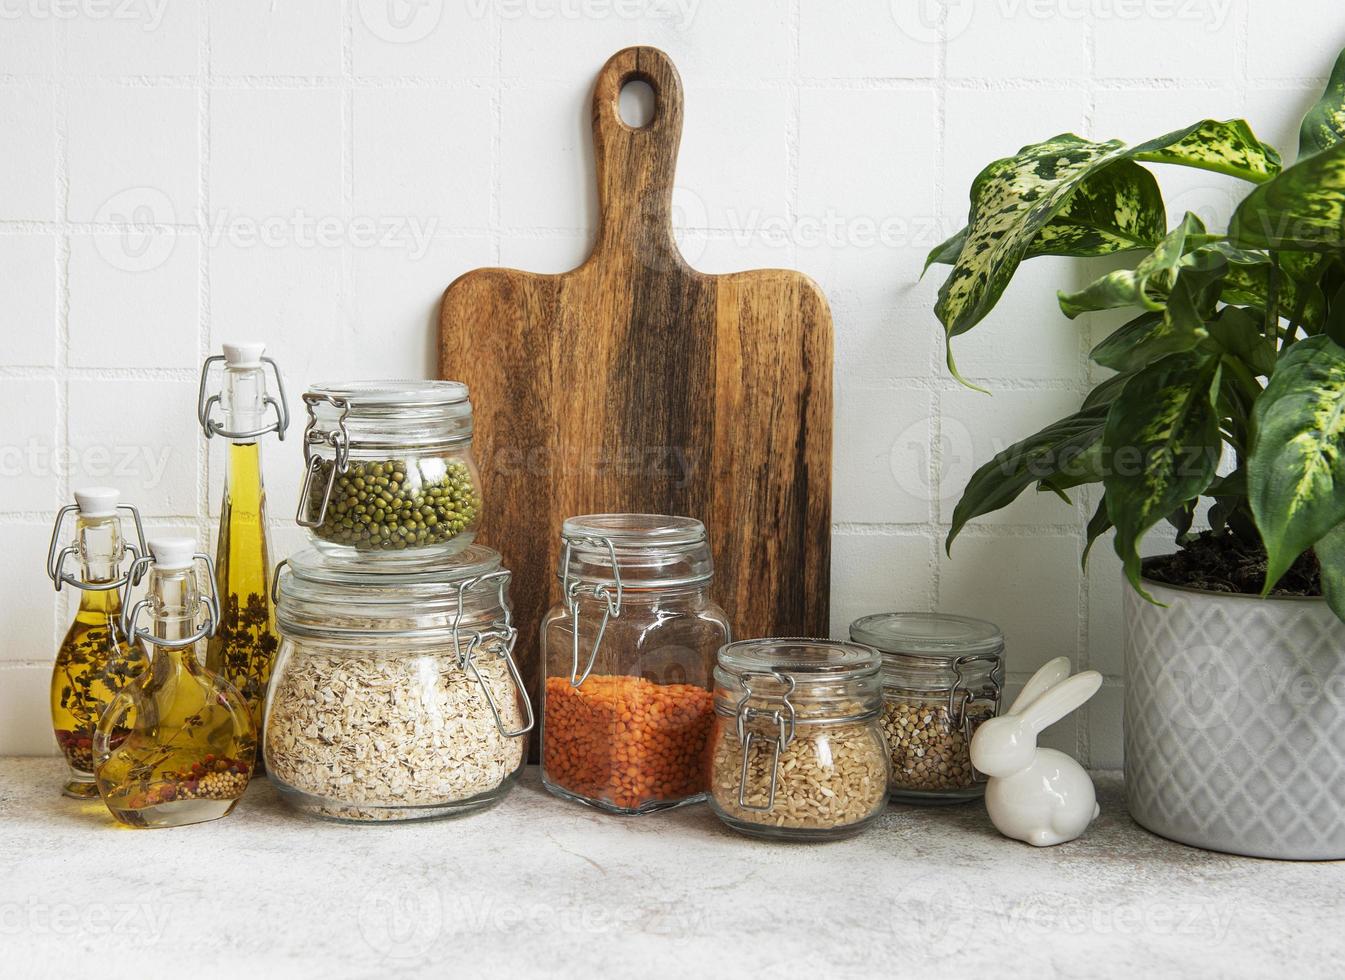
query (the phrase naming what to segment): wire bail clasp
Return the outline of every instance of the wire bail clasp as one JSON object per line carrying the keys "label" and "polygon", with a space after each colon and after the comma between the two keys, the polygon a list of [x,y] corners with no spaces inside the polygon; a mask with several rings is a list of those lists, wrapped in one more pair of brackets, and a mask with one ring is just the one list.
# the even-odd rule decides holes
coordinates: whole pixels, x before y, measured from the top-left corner
{"label": "wire bail clasp", "polygon": [[[1002,659],[998,657],[976,654],[968,654],[956,658],[952,664],[955,680],[949,691],[947,706],[947,716],[952,727],[961,729],[968,744],[975,733],[974,719],[981,714],[971,710],[974,705],[987,704],[990,710],[986,717],[997,717],[1001,705],[1004,673]],[[966,678],[967,669],[970,665],[991,662],[990,680],[993,693],[989,698],[973,697]],[[973,767],[972,776],[974,782],[986,782],[988,778]]]}
{"label": "wire bail clasp", "polygon": [[[345,424],[351,408],[349,399],[323,394],[309,393],[302,396],[307,408],[308,418],[303,437],[303,448],[306,467],[305,477],[300,492],[295,520],[300,526],[308,528],[320,527],[324,523],[336,476],[347,471],[349,463],[349,433]],[[334,453],[333,465],[328,474],[316,518],[311,517],[310,497],[313,480],[322,462],[322,457],[313,451],[315,445],[329,445]],[[318,429],[317,406],[327,404],[339,411],[335,427],[329,431]]]}
{"label": "wire bail clasp", "polygon": [[261,362],[270,367],[275,380],[278,399],[266,394],[263,398],[263,410],[269,407],[276,417],[273,422],[249,431],[227,431],[221,423],[212,417],[212,410],[223,400],[219,392],[207,394],[209,374],[213,364],[226,362],[225,355],[210,355],[203,361],[198,388],[198,421],[207,439],[219,435],[232,440],[248,440],[273,432],[283,441],[290,422],[287,398],[282,377],[275,360],[268,356],[259,357]]}
{"label": "wire bail clasp", "polygon": [[[452,627],[452,641],[459,668],[469,671],[480,687],[501,735],[507,738],[520,737],[531,731],[535,724],[534,712],[517,664],[512,655],[518,632],[512,621],[512,613],[506,592],[512,574],[504,568],[497,571],[460,581],[456,589],[457,608]],[[505,661],[511,679],[521,699],[525,719],[522,727],[511,731],[505,725],[496,700],[475,662],[476,653],[490,640],[498,640],[497,655]],[[502,619],[488,629],[471,631],[464,650],[459,625],[464,615],[466,593],[476,586],[494,582],[496,586],[499,605],[502,611]]]}
{"label": "wire bail clasp", "polygon": [[129,645],[141,640],[153,645],[173,649],[189,647],[203,639],[213,636],[220,618],[220,610],[215,585],[216,579],[213,559],[205,553],[197,552],[193,554],[192,574],[196,577],[198,590],[202,579],[195,573],[195,562],[201,562],[206,568],[205,588],[200,592],[199,604],[204,606],[205,622],[190,637],[172,640],[156,636],[147,628],[138,627],[137,622],[143,610],[150,607],[152,600],[147,596],[131,604],[131,589],[154,563],[153,554],[141,555],[133,563],[122,591],[122,607],[121,626]]}
{"label": "wire bail clasp", "polygon": [[[570,682],[573,687],[580,687],[592,672],[598,651],[610,620],[620,617],[624,592],[620,570],[612,538],[605,537],[567,538],[562,563],[562,594],[571,618],[572,640],[572,669]],[[581,580],[570,578],[570,559],[576,542],[607,549],[614,586],[602,584],[586,586]],[[580,629],[579,595],[585,591],[605,603],[603,617],[582,674],[579,669]]]}
{"label": "wire bail clasp", "polygon": [[[740,675],[744,692],[735,704],[737,735],[742,748],[743,758],[737,804],[743,809],[751,812],[766,813],[773,809],[777,789],[780,757],[783,751],[793,741],[796,724],[796,710],[790,698],[797,685],[793,676],[778,670],[757,672],[745,672]],[[770,781],[765,807],[747,803],[748,779],[750,771],[751,747],[754,740],[770,739]],[[784,690],[778,693],[758,694],[751,689],[751,676],[768,678],[782,685]],[[759,720],[770,721],[776,728],[772,737],[749,729],[750,723]],[[775,708],[752,707],[747,703],[754,698],[779,701],[780,706]]]}
{"label": "wire bail clasp", "polygon": [[79,548],[75,543],[60,547],[62,527],[69,514],[79,511],[79,504],[67,504],[60,509],[56,516],[49,545],[46,567],[47,576],[53,581],[55,591],[60,592],[63,586],[67,584],[83,591],[103,591],[121,588],[128,583],[137,561],[148,552],[142,521],[138,508],[130,504],[118,504],[116,510],[128,512],[134,520],[137,543],[124,543],[122,547],[125,553],[130,553],[133,560],[128,572],[115,580],[104,583],[85,583],[63,569],[69,557],[79,554]]}

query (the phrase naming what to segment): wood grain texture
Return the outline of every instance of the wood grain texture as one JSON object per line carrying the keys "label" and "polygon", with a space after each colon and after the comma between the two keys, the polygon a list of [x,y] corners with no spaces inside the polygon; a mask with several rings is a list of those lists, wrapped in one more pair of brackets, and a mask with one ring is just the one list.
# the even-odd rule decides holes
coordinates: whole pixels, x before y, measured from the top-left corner
{"label": "wood grain texture", "polygon": [[[673,177],[682,124],[683,98],[678,72],[664,53],[652,47],[622,49],[603,66],[594,91],[592,120],[601,217],[595,248],[581,267],[560,275],[543,275],[499,268],[472,270],[448,286],[441,305],[439,376],[468,383],[476,415],[475,453],[481,467],[485,505],[479,540],[499,550],[514,575],[512,594],[520,633],[518,654],[533,695],[539,686],[538,626],[560,592],[555,577],[561,523],[568,516],[598,512],[649,512],[698,517],[709,529],[716,569],[715,596],[728,613],[736,637],[828,633],[833,334],[828,304],[817,285],[799,272],[771,269],[710,276],[689,268],[675,244],[671,220]],[[631,129],[619,117],[619,91],[630,80],[644,80],[655,90],[655,116],[643,129]]]}

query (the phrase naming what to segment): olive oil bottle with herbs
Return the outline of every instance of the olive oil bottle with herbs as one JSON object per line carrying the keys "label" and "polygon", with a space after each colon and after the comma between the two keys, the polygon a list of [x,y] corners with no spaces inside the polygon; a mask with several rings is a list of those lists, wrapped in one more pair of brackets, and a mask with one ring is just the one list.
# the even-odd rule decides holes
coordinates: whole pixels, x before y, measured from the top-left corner
{"label": "olive oil bottle with herbs", "polygon": [[[144,554],[145,546],[139,513],[133,506],[120,504],[117,490],[95,486],[74,491],[77,504],[64,506],[57,516],[49,550],[47,571],[58,592],[67,584],[81,591],[77,613],[57,652],[51,680],[51,710],[55,735],[71,772],[63,788],[64,795],[82,800],[98,797],[93,770],[93,739],[97,722],[114,694],[149,665],[141,650],[126,642],[120,623],[122,607],[120,588],[126,580],[120,569],[128,551],[134,558]],[[121,518],[123,511],[134,517],[138,545],[125,542]],[[62,547],[62,526],[70,513],[76,514],[72,541]],[[78,567],[77,574],[67,568],[72,558]]]}
{"label": "olive oil bottle with herbs", "polygon": [[[275,431],[282,440],[288,425],[288,412],[279,371],[261,343],[224,344],[224,354],[210,357],[203,363],[198,403],[198,417],[207,440],[217,435],[226,440],[225,475],[215,567],[220,610],[219,625],[207,645],[206,666],[237,688],[246,702],[260,737],[265,697],[279,643],[275,625],[265,491],[262,477],[260,437]],[[224,365],[220,393],[207,395],[211,366],[217,363]],[[268,393],[265,367],[269,365],[276,382],[276,398]],[[217,405],[223,421],[213,418]]]}
{"label": "olive oil bottle with herbs", "polygon": [[[131,643],[143,642],[149,653],[149,667],[114,696],[97,725],[93,745],[95,779],[102,800],[117,820],[131,827],[174,827],[216,819],[229,813],[246,788],[253,769],[257,745],[256,732],[245,700],[229,682],[201,665],[196,647],[213,632],[220,615],[217,597],[213,592],[214,568],[209,556],[196,552],[192,538],[163,538],[149,542],[150,557],[137,558],[123,590],[123,631]],[[148,596],[131,605],[130,588],[148,570]],[[212,589],[202,594],[195,563],[206,564]],[[138,625],[146,611],[151,622],[146,628]]]}

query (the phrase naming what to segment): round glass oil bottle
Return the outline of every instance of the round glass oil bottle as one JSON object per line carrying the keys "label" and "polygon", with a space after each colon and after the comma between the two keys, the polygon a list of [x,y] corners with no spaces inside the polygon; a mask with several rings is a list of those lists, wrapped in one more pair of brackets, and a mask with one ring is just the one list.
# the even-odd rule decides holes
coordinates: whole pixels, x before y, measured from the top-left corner
{"label": "round glass oil bottle", "polygon": [[[218,601],[212,590],[203,595],[198,584],[195,562],[204,562],[214,580],[213,562],[197,551],[191,538],[167,538],[150,541],[151,556],[136,560],[123,593],[123,629],[130,642],[144,642],[150,655],[150,667],[124,688],[109,705],[98,724],[93,742],[96,782],[104,803],[119,822],[134,827],[173,827],[225,817],[243,793],[253,770],[257,735],[244,699],[232,685],[200,664],[196,647],[213,631],[218,618]],[[148,596],[131,606],[130,586],[148,569]],[[152,625],[141,629],[136,622],[148,610]]]}
{"label": "round glass oil bottle", "polygon": [[[207,440],[219,435],[226,443],[225,472],[215,565],[215,588],[220,607],[215,633],[208,639],[205,666],[235,687],[244,698],[260,738],[266,692],[280,642],[276,628],[265,489],[262,477],[260,437],[274,431],[282,441],[290,420],[283,385],[275,360],[264,356],[264,343],[225,343],[222,355],[209,356],[202,365],[198,397],[198,419]],[[222,364],[221,388],[218,394],[208,394],[210,371],[215,364]],[[266,372],[268,366],[274,378],[276,397],[269,393]],[[215,408],[219,407],[222,421],[215,420]]]}
{"label": "round glass oil bottle", "polygon": [[[64,795],[79,799],[98,798],[93,769],[93,741],[96,723],[115,694],[149,665],[141,650],[127,642],[121,628],[121,587],[125,581],[121,567],[128,552],[134,558],[144,553],[145,547],[139,514],[133,506],[120,504],[116,489],[93,486],[75,491],[76,504],[64,506],[57,516],[48,555],[47,571],[58,593],[66,584],[80,591],[80,602],[76,614],[58,649],[51,678],[50,699],[54,734],[71,773],[63,788]],[[138,545],[125,542],[121,517],[124,511],[134,517]],[[75,513],[73,540],[62,548],[62,528],[68,515]],[[78,565],[78,574],[66,570],[72,558]]]}

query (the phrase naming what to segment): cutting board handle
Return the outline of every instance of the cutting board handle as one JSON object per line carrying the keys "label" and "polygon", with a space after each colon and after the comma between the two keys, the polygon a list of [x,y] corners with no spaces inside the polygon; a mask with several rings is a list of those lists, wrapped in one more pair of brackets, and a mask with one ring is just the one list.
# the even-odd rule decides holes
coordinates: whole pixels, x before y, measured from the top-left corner
{"label": "cutting board handle", "polygon": [[[605,64],[597,77],[592,110],[595,163],[600,211],[600,233],[590,263],[599,258],[656,263],[665,268],[685,267],[672,232],[672,191],[683,118],[683,90],[677,69],[665,52],[650,46],[633,46],[617,52]],[[631,81],[643,81],[654,90],[653,118],[642,128],[633,128],[622,120],[620,110],[620,91]]]}

